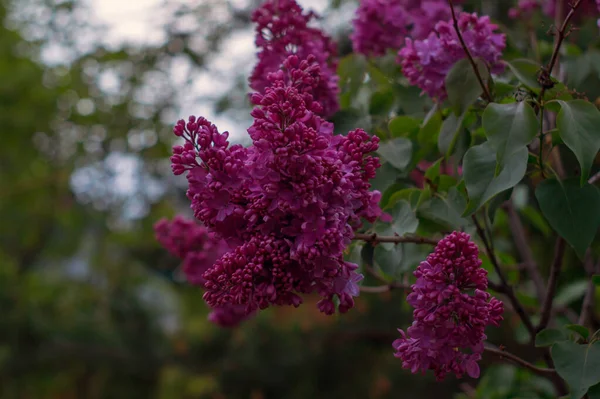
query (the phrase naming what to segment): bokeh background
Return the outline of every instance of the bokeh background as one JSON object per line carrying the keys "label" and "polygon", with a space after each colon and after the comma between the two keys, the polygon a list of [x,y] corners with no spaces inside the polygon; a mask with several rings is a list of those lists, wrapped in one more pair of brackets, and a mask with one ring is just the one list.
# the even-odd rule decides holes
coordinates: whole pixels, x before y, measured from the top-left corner
{"label": "bokeh background", "polygon": [[[250,14],[260,0],[0,0],[0,398],[130,398],[278,398],[453,398],[458,392],[473,397],[473,380],[433,383],[433,378],[410,375],[393,356],[392,344],[398,327],[407,327],[411,313],[401,292],[360,296],[356,308],[346,315],[329,317],[319,314],[310,297],[300,309],[269,309],[236,330],[219,329],[208,322],[201,290],[187,286],[175,260],[155,242],[152,226],[159,218],[189,213],[185,178],[171,175],[168,158],[173,140],[170,128],[177,119],[191,114],[204,115],[243,144],[250,121],[246,79],[255,59]],[[479,391],[485,397],[551,397],[551,386],[546,382],[485,357],[486,370]],[[322,26],[338,40],[341,58],[351,52],[349,22],[357,5],[355,1],[301,0],[302,5],[323,14]],[[382,116],[351,109],[336,116],[339,126],[368,126]],[[397,111],[417,115],[426,110],[416,88],[397,86],[406,100]],[[510,2],[485,1],[468,3],[496,16],[505,15]],[[598,72],[591,67],[579,84],[598,84]],[[492,337],[505,342],[515,339],[499,330]]]}

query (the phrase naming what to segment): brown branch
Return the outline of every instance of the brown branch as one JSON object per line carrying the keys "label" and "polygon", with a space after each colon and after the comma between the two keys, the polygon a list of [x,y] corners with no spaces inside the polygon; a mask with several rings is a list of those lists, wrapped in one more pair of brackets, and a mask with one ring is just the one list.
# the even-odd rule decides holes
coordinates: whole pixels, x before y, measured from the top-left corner
{"label": "brown branch", "polygon": [[554,260],[552,265],[545,298],[543,303],[541,319],[536,331],[539,332],[548,326],[552,313],[552,306],[557,287],[558,278],[561,270],[563,257],[565,252],[565,240],[558,236],[555,246],[555,251]]}
{"label": "brown branch", "polygon": [[359,240],[374,244],[375,245],[379,243],[410,243],[421,244],[438,245],[438,240],[417,236],[380,236],[376,234],[368,234],[358,233],[354,236],[353,240]]}
{"label": "brown branch", "polygon": [[501,359],[507,359],[539,375],[549,377],[557,376],[556,370],[551,368],[543,368],[536,366],[517,356],[511,353],[492,347],[488,345],[484,345],[484,350],[489,353],[493,354],[497,356]]}
{"label": "brown branch", "polygon": [[523,262],[524,269],[526,269],[527,274],[534,284],[537,297],[541,304],[545,295],[545,285],[541,274],[533,256],[522,222],[511,201],[508,201],[505,206],[508,217],[509,225],[512,233],[515,246]]}
{"label": "brown branch", "polygon": [[528,331],[533,338],[535,335],[535,328],[533,325],[529,316],[516,296],[512,287],[508,282],[499,264],[483,229],[474,214],[472,218],[475,225],[477,232],[483,243],[488,257],[500,279],[500,285],[496,291],[500,292],[507,296],[514,310],[519,316]]}
{"label": "brown branch", "polygon": [[452,0],[447,0],[450,7],[453,21],[453,25],[463,49],[472,67],[480,85],[483,91],[484,97],[488,102],[492,102],[492,97],[488,89],[488,88],[484,82],[482,77],[470,51],[467,46],[462,35],[459,28],[458,23]]}

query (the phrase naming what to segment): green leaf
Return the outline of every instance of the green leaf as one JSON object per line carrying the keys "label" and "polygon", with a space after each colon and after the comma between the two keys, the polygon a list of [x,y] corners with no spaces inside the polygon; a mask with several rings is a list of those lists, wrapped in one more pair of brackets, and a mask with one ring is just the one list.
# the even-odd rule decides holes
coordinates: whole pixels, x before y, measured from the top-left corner
{"label": "green leaf", "polygon": [[574,331],[585,339],[589,338],[589,330],[585,327],[581,325],[575,324],[570,324],[565,326],[565,328],[571,331]]}
{"label": "green leaf", "polygon": [[568,337],[563,330],[555,329],[548,328],[541,331],[536,335],[535,340],[535,347],[546,347],[551,346],[556,343],[562,341],[568,340]]}
{"label": "green leaf", "polygon": [[534,92],[538,94],[541,88],[537,80],[537,76],[540,69],[540,65],[532,61],[525,59],[518,59],[509,62],[505,62],[518,80],[525,86]]}
{"label": "green leaf", "polygon": [[397,244],[388,249],[381,245],[376,245],[374,257],[375,262],[384,273],[389,276],[395,278],[399,277],[402,271],[403,249],[403,245]]}
{"label": "green leaf", "polygon": [[426,201],[419,207],[418,212],[419,216],[435,222],[450,229],[459,229],[469,225],[469,221],[461,216],[462,211],[466,205],[466,200],[457,189],[454,187],[448,191],[447,197],[436,195],[432,198]]}
{"label": "green leaf", "polygon": [[548,179],[538,185],[535,194],[542,212],[554,230],[574,248],[579,257],[583,258],[585,252],[592,242],[600,224],[600,193],[596,187],[587,184],[581,187],[575,177],[562,182],[555,179]]}
{"label": "green leaf", "polygon": [[557,127],[564,143],[571,149],[578,159],[581,169],[581,186],[587,181],[592,165],[600,147],[600,112],[592,103],[582,100],[575,100],[567,102],[560,100],[556,100],[561,104],[561,109],[557,116]]}
{"label": "green leaf", "polygon": [[[378,234],[387,236],[396,234],[402,236],[408,233],[413,233],[417,230],[419,222],[409,203],[405,200],[401,200],[396,203],[392,209],[388,212],[392,218],[392,222],[390,224],[381,222],[378,222],[375,227],[375,232]],[[379,245],[383,245],[388,250],[394,247],[394,243],[383,243]]]}
{"label": "green leaf", "polygon": [[395,98],[393,92],[389,90],[380,91],[374,92],[371,96],[369,103],[369,115],[385,115],[389,113],[394,104]]}
{"label": "green leaf", "polygon": [[564,287],[560,289],[558,293],[555,298],[554,302],[558,305],[564,306],[569,305],[575,301],[583,297],[587,289],[588,282],[585,280],[580,280],[571,283]]}
{"label": "green leaf", "polygon": [[497,194],[513,187],[520,182],[525,174],[527,165],[528,153],[527,148],[523,147],[506,159],[505,165],[501,166],[498,174],[495,173],[498,166],[496,160],[495,152],[488,141],[484,143],[470,148],[465,155],[463,163],[463,175],[469,197],[469,203],[466,210],[464,211],[463,216],[469,216],[482,206],[490,199]]}
{"label": "green leaf", "polygon": [[390,132],[393,137],[408,137],[418,131],[420,126],[420,122],[416,119],[408,116],[403,115],[392,119],[389,123],[388,126]]}
{"label": "green leaf", "polygon": [[[483,90],[468,58],[464,58],[454,64],[446,76],[445,81],[445,85],[448,95],[448,99],[453,108],[455,115],[462,115],[482,94]],[[475,62],[483,82],[487,86],[490,79],[490,75],[485,62],[478,58],[475,58]]]}
{"label": "green leaf", "polygon": [[400,137],[380,143],[378,151],[377,151],[382,158],[399,170],[403,170],[410,164],[412,153],[412,142],[408,139]]}
{"label": "green leaf", "polygon": [[513,190],[512,188],[502,192],[494,197],[488,204],[487,211],[487,215],[492,223],[494,223],[495,218],[497,210],[507,201],[511,198]]}
{"label": "green leaf", "polygon": [[465,116],[465,114],[461,114],[460,116],[456,116],[453,112],[443,121],[441,128],[438,138],[438,146],[440,153],[445,154],[449,156],[452,151],[457,139],[458,133],[462,127],[462,123]]}
{"label": "green leaf", "polygon": [[581,399],[587,392],[590,387],[600,383],[600,343],[585,345],[581,345],[571,341],[561,341],[552,346],[551,352],[557,372],[569,385],[572,399]]}
{"label": "green leaf", "polygon": [[539,211],[535,208],[531,206],[527,206],[521,209],[522,214],[527,221],[535,228],[542,233],[544,237],[548,237],[552,234],[552,230],[550,226],[546,220]]}
{"label": "green leaf", "polygon": [[600,286],[600,275],[593,275],[592,277],[592,281],[596,286]]}
{"label": "green leaf", "polygon": [[490,103],[486,108],[482,117],[482,124],[486,135],[491,145],[496,151],[496,159],[499,164],[503,165],[505,159],[527,145],[536,135],[539,129],[539,123],[532,107],[528,103],[524,102],[506,104]]}

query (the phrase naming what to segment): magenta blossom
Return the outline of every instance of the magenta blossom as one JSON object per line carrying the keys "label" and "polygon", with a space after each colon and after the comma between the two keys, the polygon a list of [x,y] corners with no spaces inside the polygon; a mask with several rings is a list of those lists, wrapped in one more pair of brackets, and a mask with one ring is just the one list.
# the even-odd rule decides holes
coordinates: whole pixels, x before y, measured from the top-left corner
{"label": "magenta blossom", "polygon": [[388,49],[397,50],[403,45],[406,36],[415,39],[424,39],[431,32],[438,21],[448,20],[451,16],[450,8],[446,0],[362,0],[356,12],[353,22],[354,31],[351,36],[354,51],[363,54],[377,56],[384,55]]}
{"label": "magenta blossom", "polygon": [[368,155],[378,148],[378,139],[359,129],[350,132],[345,136],[333,135],[333,125],[318,116],[323,107],[311,94],[320,86],[320,64],[311,56],[304,60],[294,55],[284,61],[281,69],[269,75],[269,85],[263,92],[252,94],[254,124],[248,129],[253,145],[247,148],[229,144],[227,132],[219,133],[216,127],[204,118],[189,117],[188,122],[180,120],[174,128],[175,135],[185,138],[185,145],[173,147],[172,167],[175,174],[187,173],[189,188],[187,194],[196,217],[234,248],[219,259],[203,275],[206,287],[205,300],[213,308],[229,305],[244,305],[246,313],[273,305],[288,305],[299,306],[302,302],[301,294],[316,292],[323,298],[317,307],[327,314],[334,313],[333,298],[339,298],[339,311],[344,312],[353,307],[358,290],[356,284],[363,276],[355,272],[358,266],[343,261],[343,252],[361,223],[361,218],[373,221],[382,214],[378,204],[380,193],[370,191],[370,182],[380,164],[378,159]]}
{"label": "magenta blossom", "polygon": [[268,77],[270,73],[278,71],[287,57],[293,54],[297,55],[299,59],[307,59],[312,56],[313,62],[320,67],[319,74],[315,77],[318,81],[314,86],[312,92],[313,99],[321,105],[319,114],[326,117],[333,115],[339,108],[338,99],[339,89],[338,85],[336,47],[332,39],[321,30],[310,26],[311,21],[319,17],[311,12],[305,14],[295,0],[266,0],[252,15],[252,20],[256,25],[256,36],[255,43],[259,50],[258,55],[258,61],[249,79],[250,87],[257,92],[263,92],[270,84]]}
{"label": "magenta blossom", "polygon": [[[203,277],[204,273],[212,267],[216,260],[230,250],[227,244],[204,227],[193,221],[187,220],[180,216],[176,216],[172,221],[165,219],[159,220],[154,226],[156,238],[170,253],[183,261],[183,271],[188,281],[192,284],[204,287],[206,281]],[[241,311],[239,306],[226,305],[214,308],[207,318],[212,322],[222,327],[234,327],[253,315]]]}
{"label": "magenta blossom", "polygon": [[[398,61],[401,65],[404,74],[412,85],[420,87],[423,93],[443,101],[447,96],[445,85],[445,77],[455,63],[466,56],[451,21],[444,21],[436,24],[434,31],[425,40],[414,40],[406,38],[405,46],[398,52]],[[491,23],[488,16],[479,17],[475,14],[461,13],[458,19],[458,25],[467,46],[474,57],[478,57],[484,60],[493,72],[502,72],[502,67],[500,60],[505,44],[505,35],[501,33],[495,33],[497,25]]]}
{"label": "magenta blossom", "polygon": [[454,232],[440,241],[433,252],[418,267],[414,274],[418,278],[406,300],[415,309],[413,313],[414,321],[406,332],[399,330],[402,337],[393,342],[395,356],[402,359],[404,368],[410,369],[414,373],[433,370],[437,380],[443,380],[448,373],[454,373],[459,378],[466,374],[474,378],[479,377],[480,371],[477,363],[481,358],[483,350],[483,342],[486,338],[484,331],[488,325],[498,326],[502,318],[503,304],[486,292],[488,284],[487,271],[481,267],[481,261],[478,257],[478,248],[470,239],[468,233]]}

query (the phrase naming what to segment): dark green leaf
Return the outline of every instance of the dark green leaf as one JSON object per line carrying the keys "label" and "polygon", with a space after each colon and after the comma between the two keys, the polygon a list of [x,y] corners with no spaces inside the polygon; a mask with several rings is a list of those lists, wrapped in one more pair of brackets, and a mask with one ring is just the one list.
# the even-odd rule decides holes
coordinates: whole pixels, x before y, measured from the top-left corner
{"label": "dark green leaf", "polygon": [[419,121],[417,119],[407,116],[402,115],[392,119],[389,123],[388,126],[390,132],[393,137],[409,137],[419,129],[420,125]]}
{"label": "dark green leaf", "polygon": [[539,123],[534,111],[530,105],[524,102],[504,104],[490,103],[486,108],[482,117],[482,124],[486,135],[491,145],[496,151],[496,157],[499,164],[502,165],[505,159],[524,147],[535,137],[539,129]]}
{"label": "dark green leaf", "polygon": [[459,229],[468,225],[469,225],[469,221],[461,216],[462,211],[466,205],[466,200],[455,187],[449,189],[447,197],[437,195],[426,201],[419,207],[418,212],[419,216],[428,219],[448,228],[453,229]]}
{"label": "dark green leaf", "polygon": [[382,158],[399,170],[403,170],[410,164],[412,153],[412,142],[405,138],[396,138],[391,140],[380,143],[379,149],[377,151]]}
{"label": "dark green leaf", "polygon": [[512,188],[502,192],[494,197],[488,204],[487,210],[487,214],[489,218],[492,223],[494,222],[497,210],[507,201],[511,198],[513,190]]}
{"label": "dark green leaf", "polygon": [[[471,64],[468,58],[464,58],[454,64],[446,76],[445,81],[445,85],[448,95],[448,99],[451,104],[456,115],[462,115],[477,99],[482,94],[483,90]],[[490,79],[489,71],[484,61],[475,57],[475,61],[480,75],[485,85],[487,85]]]}
{"label": "dark green leaf", "polygon": [[[375,228],[375,232],[378,234],[387,236],[396,234],[402,236],[408,233],[414,233],[417,229],[419,223],[417,218],[409,203],[405,200],[397,201],[391,210],[387,211],[392,217],[392,222],[388,224],[389,223],[378,222]],[[390,249],[395,245],[392,243],[383,243],[379,245],[383,245],[386,249]]]}
{"label": "dark green leaf", "polygon": [[581,345],[571,341],[564,341],[556,343],[552,348],[551,353],[558,373],[569,385],[572,399],[581,399],[586,393],[590,387],[600,383],[600,343],[585,345]]}
{"label": "dark green leaf", "polygon": [[600,225],[600,193],[596,187],[586,184],[581,188],[577,179],[573,178],[562,182],[555,179],[546,180],[539,184],[535,193],[542,212],[554,230],[574,248],[581,259],[593,240]]}
{"label": "dark green leaf", "polygon": [[394,103],[395,98],[393,92],[390,90],[385,90],[374,92],[371,96],[369,103],[369,114],[374,115],[387,115],[390,111]]}
{"label": "dark green leaf", "polygon": [[448,155],[451,153],[457,138],[459,132],[462,127],[462,122],[464,118],[464,114],[457,116],[452,112],[443,122],[441,128],[438,138],[438,146],[440,153]]}
{"label": "dark green leaf", "polygon": [[386,275],[396,278],[401,274],[403,255],[403,248],[401,244],[391,245],[391,248],[387,248],[381,245],[376,245],[374,258],[375,262]]}
{"label": "dark green leaf", "polygon": [[578,159],[581,169],[581,184],[587,181],[592,165],[600,147],[600,112],[592,103],[582,100],[575,100],[567,102],[558,99],[561,109],[557,116],[557,127],[564,143],[571,149]]}
{"label": "dark green leaf", "polygon": [[537,76],[540,70],[540,66],[534,62],[526,59],[519,59],[508,62],[505,62],[518,80],[525,86],[538,94],[541,88],[537,80]]}
{"label": "dark green leaf", "polygon": [[600,286],[600,275],[593,275],[592,277],[592,281],[596,286]]}
{"label": "dark green leaf", "polygon": [[536,335],[535,340],[535,347],[544,347],[551,346],[556,343],[561,341],[568,340],[568,336],[564,331],[557,329],[552,329],[548,328],[541,331]]}
{"label": "dark green leaf", "polygon": [[589,330],[585,327],[581,325],[575,324],[570,324],[565,326],[566,329],[570,330],[575,332],[581,336],[586,340],[589,336]]}
{"label": "dark green leaf", "polygon": [[469,198],[469,203],[463,215],[464,216],[469,216],[482,206],[490,199],[497,194],[510,188],[518,184],[525,174],[527,165],[528,152],[526,148],[522,148],[507,158],[505,164],[500,169],[499,173],[496,175],[497,164],[495,152],[488,141],[484,143],[470,148],[465,155],[463,163],[463,174]]}

